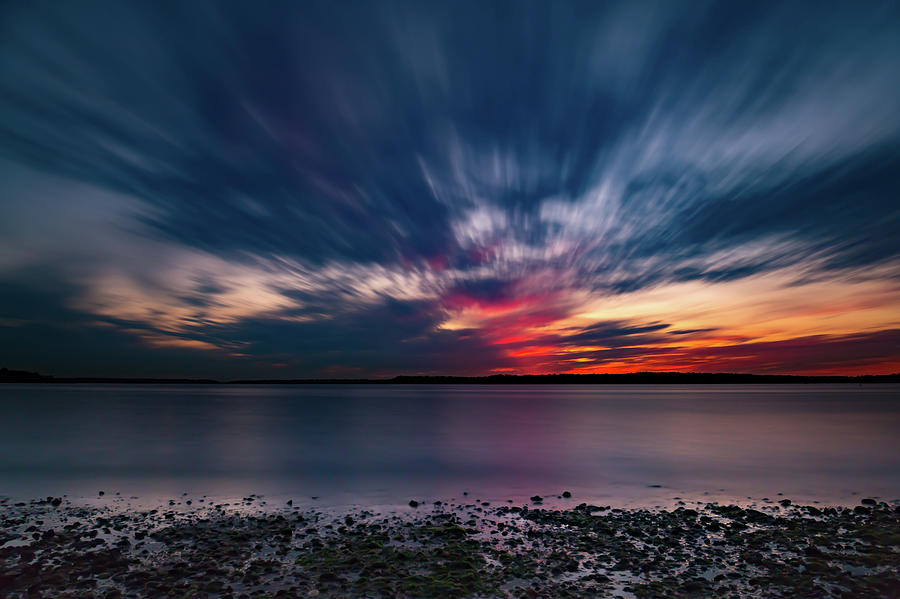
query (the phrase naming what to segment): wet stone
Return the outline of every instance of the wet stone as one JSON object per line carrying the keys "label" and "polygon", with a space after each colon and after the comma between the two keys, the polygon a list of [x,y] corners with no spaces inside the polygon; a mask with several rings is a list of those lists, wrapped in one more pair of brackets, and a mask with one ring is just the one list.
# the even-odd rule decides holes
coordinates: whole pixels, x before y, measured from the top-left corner
{"label": "wet stone", "polygon": [[839,509],[792,505],[759,508],[708,503],[670,509],[615,509],[583,503],[568,509],[475,503],[435,502],[430,510],[375,511],[358,509],[330,512],[324,507],[304,510],[266,506],[259,496],[232,508],[206,506],[148,511],[52,504],[52,499],[20,505],[0,502],[0,595],[7,597],[374,597],[614,597],[618,595],[647,599],[669,597],[835,597],[897,597],[900,592],[900,515],[895,506],[879,502]]}

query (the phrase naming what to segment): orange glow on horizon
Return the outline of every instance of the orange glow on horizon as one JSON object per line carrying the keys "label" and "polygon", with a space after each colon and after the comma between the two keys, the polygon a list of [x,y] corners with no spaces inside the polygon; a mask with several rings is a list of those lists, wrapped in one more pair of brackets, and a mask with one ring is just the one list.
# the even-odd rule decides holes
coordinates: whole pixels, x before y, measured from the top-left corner
{"label": "orange glow on horizon", "polygon": [[[493,303],[470,300],[447,302],[448,318],[440,328],[473,330],[490,345],[504,347],[503,354],[517,362],[513,370],[522,373],[620,373],[640,371],[682,371],[782,372],[802,374],[886,374],[900,371],[900,347],[890,348],[890,341],[877,341],[879,333],[900,330],[900,283],[883,272],[853,273],[827,280],[803,281],[804,273],[785,269],[773,273],[713,284],[699,281],[669,284],[618,295],[597,295],[575,291],[568,298],[554,291],[543,297],[533,293],[519,300]],[[880,355],[867,355],[866,335],[876,339]],[[590,342],[591,329],[600,322],[597,341]],[[846,347],[844,357],[834,348]],[[606,334],[603,323],[610,323]]]}

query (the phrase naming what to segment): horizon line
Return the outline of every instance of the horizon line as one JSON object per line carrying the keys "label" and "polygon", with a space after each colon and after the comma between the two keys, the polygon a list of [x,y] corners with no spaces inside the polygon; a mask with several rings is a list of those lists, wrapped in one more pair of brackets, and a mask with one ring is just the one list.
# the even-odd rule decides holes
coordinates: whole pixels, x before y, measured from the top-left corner
{"label": "horizon line", "polygon": [[518,382],[524,384],[608,384],[618,382],[633,384],[665,384],[679,378],[681,383],[690,378],[692,383],[722,384],[758,383],[799,383],[834,382],[900,383],[900,373],[856,375],[765,374],[736,372],[637,371],[628,373],[552,373],[530,374],[499,373],[488,375],[413,375],[403,374],[386,377],[342,378],[276,378],[222,380],[210,378],[168,377],[56,376],[27,371],[4,368],[0,368],[0,383],[56,383],[161,384],[420,384],[513,384]]}

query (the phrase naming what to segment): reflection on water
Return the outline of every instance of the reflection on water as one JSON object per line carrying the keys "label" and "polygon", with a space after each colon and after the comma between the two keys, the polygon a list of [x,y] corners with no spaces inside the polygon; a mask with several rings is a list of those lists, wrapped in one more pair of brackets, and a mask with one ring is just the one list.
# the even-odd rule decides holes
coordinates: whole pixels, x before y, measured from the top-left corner
{"label": "reflection on water", "polygon": [[412,498],[456,497],[465,489],[481,498],[499,500],[572,490],[578,498],[618,503],[642,503],[679,494],[686,496],[760,497],[781,492],[800,500],[842,501],[855,492],[891,499],[900,497],[900,387],[894,386],[342,386],[100,386],[8,385],[0,387],[0,494],[19,496],[96,494],[99,488],[130,494],[176,494],[312,496],[343,503],[400,503]]}

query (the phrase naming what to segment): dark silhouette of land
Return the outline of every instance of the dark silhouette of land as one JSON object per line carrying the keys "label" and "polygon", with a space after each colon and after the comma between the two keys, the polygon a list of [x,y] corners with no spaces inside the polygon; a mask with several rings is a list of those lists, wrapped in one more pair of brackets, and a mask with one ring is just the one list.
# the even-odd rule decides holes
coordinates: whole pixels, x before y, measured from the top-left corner
{"label": "dark silhouette of land", "polygon": [[0,373],[0,383],[129,384],[360,384],[488,384],[493,385],[516,384],[755,384],[872,383],[900,383],[900,373],[884,375],[838,376],[767,375],[742,373],[639,372],[623,374],[555,374],[521,375],[501,374],[478,377],[448,376],[396,376],[391,378],[369,379],[251,379],[220,381],[211,379],[165,378],[77,377],[57,377],[31,372],[1,368]]}

